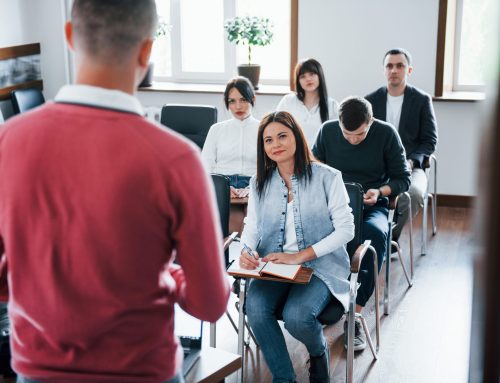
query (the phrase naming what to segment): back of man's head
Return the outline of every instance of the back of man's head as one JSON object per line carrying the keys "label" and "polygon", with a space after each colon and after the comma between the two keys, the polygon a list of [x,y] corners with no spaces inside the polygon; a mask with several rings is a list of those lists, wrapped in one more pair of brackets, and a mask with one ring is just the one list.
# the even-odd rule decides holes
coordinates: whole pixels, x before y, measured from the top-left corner
{"label": "back of man's head", "polygon": [[349,131],[354,131],[360,127],[364,123],[369,123],[373,116],[371,104],[365,99],[361,97],[356,96],[352,96],[347,98],[342,101],[339,107],[339,119],[342,124],[343,128]]}
{"label": "back of man's head", "polygon": [[147,39],[152,39],[157,26],[157,20],[156,5],[154,0],[74,0],[71,14],[75,47],[82,50],[86,54],[103,63],[117,63],[133,54],[134,49]]}

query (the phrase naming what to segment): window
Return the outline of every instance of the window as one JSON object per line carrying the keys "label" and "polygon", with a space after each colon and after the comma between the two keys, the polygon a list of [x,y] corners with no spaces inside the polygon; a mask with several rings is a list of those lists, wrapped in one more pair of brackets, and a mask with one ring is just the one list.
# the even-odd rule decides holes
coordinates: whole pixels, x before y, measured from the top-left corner
{"label": "window", "polygon": [[271,44],[265,47],[252,47],[252,61],[261,65],[261,84],[289,84],[291,53],[291,0],[157,0],[157,7],[160,18],[172,26],[167,36],[158,37],[153,45],[152,60],[155,65],[155,80],[160,81],[213,83],[223,83],[236,74],[236,66],[247,61],[247,47],[234,45],[228,42],[223,27],[225,20],[237,16],[251,15],[268,17],[272,20],[274,36]]}
{"label": "window", "polygon": [[465,91],[480,92],[484,91],[486,81],[490,70],[488,64],[494,62],[492,55],[496,54],[489,43],[498,38],[498,31],[493,31],[491,27],[498,24],[491,19],[498,14],[498,8],[497,0],[440,0],[438,35],[438,40],[436,84],[436,96],[442,96],[444,92],[454,92]]}

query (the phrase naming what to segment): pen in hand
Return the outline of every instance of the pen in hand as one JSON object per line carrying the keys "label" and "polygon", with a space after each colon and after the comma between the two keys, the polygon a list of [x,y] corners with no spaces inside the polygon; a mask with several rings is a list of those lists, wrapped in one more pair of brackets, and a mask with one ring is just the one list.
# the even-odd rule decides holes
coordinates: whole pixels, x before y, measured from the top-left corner
{"label": "pen in hand", "polygon": [[249,268],[253,269],[259,265],[259,257],[257,253],[253,252],[253,251],[249,246],[244,243],[242,243],[243,249],[248,255],[242,254],[240,258],[240,265],[245,268]]}

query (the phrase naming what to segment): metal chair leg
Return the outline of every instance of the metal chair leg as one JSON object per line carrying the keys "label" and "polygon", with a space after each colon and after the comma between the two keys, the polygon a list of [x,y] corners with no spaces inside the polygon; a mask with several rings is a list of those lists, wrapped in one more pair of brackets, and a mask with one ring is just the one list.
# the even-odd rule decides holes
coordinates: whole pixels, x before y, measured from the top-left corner
{"label": "metal chair leg", "polygon": [[246,293],[246,279],[241,277],[240,282],[239,305],[238,343],[238,352],[241,356],[242,362],[242,366],[240,370],[238,370],[238,378],[237,380],[241,383],[243,383],[244,379],[244,368],[245,364],[244,345],[245,320],[245,315],[243,310],[245,301]]}
{"label": "metal chair leg", "polygon": [[390,259],[391,258],[386,255],[385,263],[386,265],[385,283],[384,294],[384,315],[389,315],[389,298],[390,278],[390,263],[391,265]]}
{"label": "metal chair leg", "polygon": [[[380,329],[380,294],[378,266],[378,256],[373,246],[369,246],[369,248],[372,252],[374,261],[375,291],[375,304],[376,326],[376,340],[377,344],[376,349],[377,355],[380,347],[381,338]],[[373,347],[372,350],[373,353]],[[370,341],[371,343],[371,338]]]}
{"label": "metal chair leg", "polygon": [[375,360],[378,360],[378,354],[379,346],[377,343],[377,349],[374,347],[366,322],[365,318],[360,314],[356,313],[356,317],[360,319],[363,329],[365,333],[368,344]]}

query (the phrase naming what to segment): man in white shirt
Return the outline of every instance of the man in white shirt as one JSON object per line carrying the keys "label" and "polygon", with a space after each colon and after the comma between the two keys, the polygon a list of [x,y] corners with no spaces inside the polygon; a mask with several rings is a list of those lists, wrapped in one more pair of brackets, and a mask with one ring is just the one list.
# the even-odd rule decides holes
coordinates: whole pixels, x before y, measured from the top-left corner
{"label": "man in white shirt", "polygon": [[[423,168],[425,158],[430,156],[435,150],[438,138],[436,121],[431,98],[427,93],[408,84],[408,78],[413,70],[410,53],[404,49],[396,48],[388,51],[384,56],[384,71],[387,81],[387,85],[380,88],[365,97],[372,105],[374,117],[391,123],[398,131],[406,151],[407,159],[412,172],[411,185],[409,191],[412,202],[412,211],[415,216],[423,205],[423,196],[426,190],[428,181]],[[400,199],[398,206],[398,222],[393,232],[393,239],[398,240],[402,229],[409,217],[407,199]]]}

